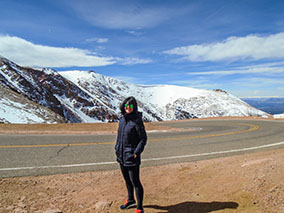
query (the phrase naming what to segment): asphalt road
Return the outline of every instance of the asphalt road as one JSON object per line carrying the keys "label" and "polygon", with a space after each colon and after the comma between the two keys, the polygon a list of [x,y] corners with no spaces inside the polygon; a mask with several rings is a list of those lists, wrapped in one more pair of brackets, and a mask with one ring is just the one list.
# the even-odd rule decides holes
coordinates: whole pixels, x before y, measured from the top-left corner
{"label": "asphalt road", "polygon": [[[180,162],[196,161],[200,160],[253,152],[264,151],[263,150],[284,148],[284,121],[256,120],[192,120],[186,121],[163,123],[163,125],[179,128],[183,131],[165,132],[148,132],[148,142],[142,156],[143,161],[141,166],[152,166]],[[0,177],[32,176],[74,172],[81,172],[118,169],[114,152],[114,148],[116,135],[11,135],[1,134],[0,137]]]}

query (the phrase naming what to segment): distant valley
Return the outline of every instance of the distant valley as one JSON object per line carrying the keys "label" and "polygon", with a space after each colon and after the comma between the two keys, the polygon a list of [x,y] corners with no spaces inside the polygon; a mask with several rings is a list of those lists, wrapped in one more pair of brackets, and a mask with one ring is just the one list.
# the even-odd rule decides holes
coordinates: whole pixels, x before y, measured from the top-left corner
{"label": "distant valley", "polygon": [[284,113],[284,97],[280,98],[242,98],[242,100],[254,107],[268,113],[273,115],[276,114],[280,114]]}

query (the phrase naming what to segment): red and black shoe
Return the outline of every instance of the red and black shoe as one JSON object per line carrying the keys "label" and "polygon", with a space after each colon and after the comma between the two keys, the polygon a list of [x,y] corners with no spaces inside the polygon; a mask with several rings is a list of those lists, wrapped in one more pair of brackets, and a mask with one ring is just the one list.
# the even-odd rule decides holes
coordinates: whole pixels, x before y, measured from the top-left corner
{"label": "red and black shoe", "polygon": [[136,209],[136,213],[144,213],[144,210],[138,209]]}
{"label": "red and black shoe", "polygon": [[136,204],[135,200],[131,201],[126,200],[124,204],[120,206],[120,209],[128,209],[128,208],[136,206]]}

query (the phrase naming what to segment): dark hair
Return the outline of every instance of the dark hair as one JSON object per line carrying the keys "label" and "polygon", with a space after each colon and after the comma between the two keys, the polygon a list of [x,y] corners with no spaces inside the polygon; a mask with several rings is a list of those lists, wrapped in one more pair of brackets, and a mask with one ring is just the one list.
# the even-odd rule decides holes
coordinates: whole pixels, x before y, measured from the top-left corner
{"label": "dark hair", "polygon": [[127,98],[121,103],[120,108],[122,114],[124,115],[126,113],[125,110],[125,106],[123,105],[128,104],[133,104],[133,113],[137,113],[138,109],[137,103],[136,99],[132,96],[131,96]]}

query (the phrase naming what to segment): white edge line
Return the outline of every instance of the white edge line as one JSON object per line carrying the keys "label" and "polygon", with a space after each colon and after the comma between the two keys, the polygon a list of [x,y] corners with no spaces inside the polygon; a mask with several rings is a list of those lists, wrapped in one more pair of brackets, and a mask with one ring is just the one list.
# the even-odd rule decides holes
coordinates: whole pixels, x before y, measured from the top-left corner
{"label": "white edge line", "polygon": [[[151,161],[168,160],[173,159],[188,158],[193,157],[206,156],[213,155],[230,153],[239,152],[245,151],[254,150],[265,148],[282,145],[284,144],[284,140],[283,142],[281,142],[270,144],[259,146],[246,148],[238,149],[223,151],[205,153],[177,156],[164,157],[158,158],[142,159],[142,161]],[[106,165],[115,164],[118,162],[99,162],[97,163],[92,163],[78,164],[64,165],[44,166],[27,167],[9,168],[0,168],[0,171],[6,171],[25,170],[41,169],[58,168],[63,168],[80,167],[89,166]]]}

